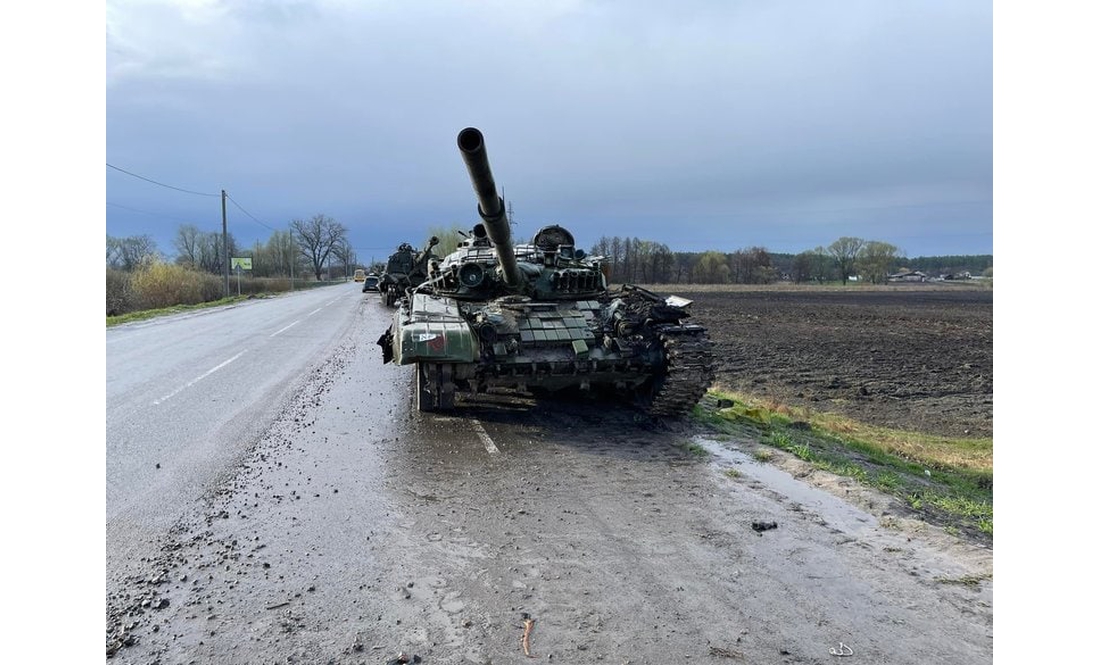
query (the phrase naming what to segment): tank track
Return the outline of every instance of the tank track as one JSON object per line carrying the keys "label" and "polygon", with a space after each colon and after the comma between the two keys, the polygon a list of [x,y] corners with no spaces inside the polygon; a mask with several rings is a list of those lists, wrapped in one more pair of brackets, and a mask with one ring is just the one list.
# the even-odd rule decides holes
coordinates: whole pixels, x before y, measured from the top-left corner
{"label": "tank track", "polygon": [[658,336],[662,345],[667,364],[664,375],[655,379],[645,411],[652,416],[669,417],[680,417],[690,412],[710,387],[714,378],[714,362],[711,343],[704,327],[696,325],[667,325],[659,327]]}

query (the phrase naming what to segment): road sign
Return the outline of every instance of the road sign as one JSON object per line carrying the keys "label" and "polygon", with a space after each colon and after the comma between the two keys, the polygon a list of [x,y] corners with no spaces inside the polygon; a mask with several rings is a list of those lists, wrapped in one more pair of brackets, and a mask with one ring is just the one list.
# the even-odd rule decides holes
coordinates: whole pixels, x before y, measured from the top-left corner
{"label": "road sign", "polygon": [[234,269],[241,268],[239,269],[252,270],[252,257],[247,257],[241,258],[235,257],[231,259],[231,267]]}

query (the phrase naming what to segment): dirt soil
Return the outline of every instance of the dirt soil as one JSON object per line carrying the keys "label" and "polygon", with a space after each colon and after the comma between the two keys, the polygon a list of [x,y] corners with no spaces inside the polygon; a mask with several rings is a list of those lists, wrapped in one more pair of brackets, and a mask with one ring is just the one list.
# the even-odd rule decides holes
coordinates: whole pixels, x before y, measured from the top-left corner
{"label": "dirt soil", "polygon": [[702,287],[676,288],[674,293],[694,300],[694,322],[707,326],[718,357],[716,384],[725,388],[819,411],[838,413],[872,425],[957,437],[993,437],[993,289],[948,285],[903,285],[872,290],[857,287],[828,289],[766,287],[713,290]]}

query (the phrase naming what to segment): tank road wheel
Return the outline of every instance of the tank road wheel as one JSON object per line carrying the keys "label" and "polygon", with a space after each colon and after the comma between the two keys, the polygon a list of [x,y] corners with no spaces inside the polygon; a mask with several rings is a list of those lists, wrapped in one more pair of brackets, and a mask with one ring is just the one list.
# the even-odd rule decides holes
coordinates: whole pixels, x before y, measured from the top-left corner
{"label": "tank road wheel", "polygon": [[638,392],[638,404],[650,415],[679,418],[689,413],[710,387],[714,376],[711,344],[705,330],[699,326],[669,326],[662,329],[659,334],[664,362],[663,371],[659,371],[649,383]]}
{"label": "tank road wheel", "polygon": [[416,365],[415,379],[416,387],[416,406],[418,411],[423,412],[431,412],[437,410],[434,401],[434,396],[429,389],[429,367],[428,363],[421,362]]}
{"label": "tank road wheel", "polygon": [[441,364],[436,366],[436,370],[438,378],[437,382],[439,399],[439,408],[442,410],[453,410],[455,406],[455,385],[453,381],[453,364]]}
{"label": "tank road wheel", "polygon": [[425,412],[443,411],[452,410],[455,405],[455,386],[453,380],[453,364],[437,364],[421,362],[416,364],[416,404],[418,411]]}

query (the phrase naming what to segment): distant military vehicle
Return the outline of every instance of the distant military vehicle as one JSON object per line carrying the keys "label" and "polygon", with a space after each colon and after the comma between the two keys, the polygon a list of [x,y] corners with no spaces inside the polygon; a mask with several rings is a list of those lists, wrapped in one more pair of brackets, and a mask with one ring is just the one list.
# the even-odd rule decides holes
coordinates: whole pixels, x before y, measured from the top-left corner
{"label": "distant military vehicle", "polygon": [[549,392],[572,388],[607,391],[616,396],[629,398],[652,415],[678,417],[690,411],[709,387],[714,375],[711,345],[704,327],[686,323],[692,301],[674,296],[662,296],[631,284],[609,291],[602,257],[587,257],[567,229],[553,224],[538,231],[529,244],[513,245],[503,199],[497,193],[480,130],[468,127],[458,134],[458,146],[475,189],[482,219],[455,251],[439,261],[429,262],[427,280],[408,291],[409,297],[399,302],[390,327],[379,339],[384,362],[415,365],[417,406],[420,411],[453,410],[456,392],[482,392],[494,387]]}
{"label": "distant military vehicle", "polygon": [[432,254],[431,249],[440,241],[433,235],[423,251],[419,252],[409,243],[401,243],[395,252],[388,259],[386,269],[380,277],[377,285],[383,301],[388,306],[393,307],[409,288],[419,285],[427,278],[429,261],[436,257]]}

